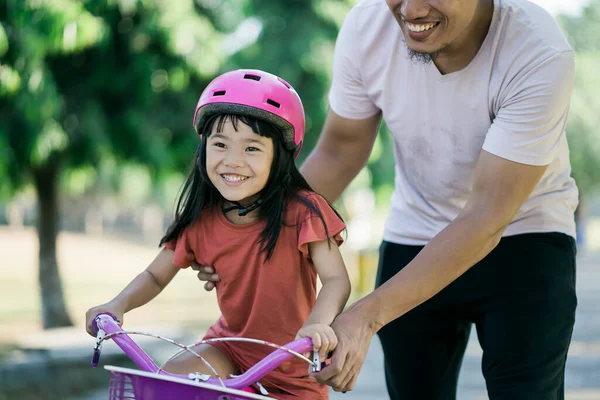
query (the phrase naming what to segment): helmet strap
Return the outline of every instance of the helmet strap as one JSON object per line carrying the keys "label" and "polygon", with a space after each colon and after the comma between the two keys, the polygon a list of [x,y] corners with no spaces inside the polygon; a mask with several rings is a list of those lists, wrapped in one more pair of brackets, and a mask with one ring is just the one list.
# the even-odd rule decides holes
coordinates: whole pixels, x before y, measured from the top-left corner
{"label": "helmet strap", "polygon": [[[249,205],[244,207],[243,205],[236,201],[228,201],[233,204],[233,206],[227,207],[222,208],[222,212],[225,214],[233,210],[238,210],[238,216],[245,216],[249,213],[253,211],[263,204],[265,200],[266,200],[273,196],[274,192],[272,191],[262,198],[260,198],[254,202]],[[286,185],[291,182],[291,176],[288,174],[286,174],[283,179],[283,184]]]}
{"label": "helmet strap", "polygon": [[222,212],[225,214],[233,210],[238,209],[238,215],[241,216],[245,216],[249,213],[257,208],[263,203],[263,199],[258,199],[258,200],[249,205],[245,207],[238,202],[236,201],[231,201],[231,203],[235,205],[225,208],[222,209]]}

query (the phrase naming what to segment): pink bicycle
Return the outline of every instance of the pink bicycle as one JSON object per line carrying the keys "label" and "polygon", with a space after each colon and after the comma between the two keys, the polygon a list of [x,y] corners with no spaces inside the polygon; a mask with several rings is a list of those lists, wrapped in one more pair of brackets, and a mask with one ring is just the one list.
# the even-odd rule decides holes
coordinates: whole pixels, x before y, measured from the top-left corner
{"label": "pink bicycle", "polygon": [[[99,314],[94,320],[94,330],[97,334],[92,361],[94,368],[98,365],[103,341],[111,338],[141,370],[111,366],[104,366],[110,373],[109,400],[135,399],[140,400],[170,399],[187,400],[226,400],[273,399],[265,394],[250,393],[249,387],[257,382],[279,365],[295,356],[307,362],[309,366],[309,372],[321,370],[318,353],[312,351],[312,341],[308,338],[299,339],[283,346],[255,339],[239,338],[224,338],[204,340],[190,345],[184,345],[174,340],[144,332],[122,330],[111,314]],[[202,357],[191,349],[198,344],[216,342],[217,341],[240,341],[251,342],[276,348],[273,352],[241,375],[224,379],[218,375],[212,366]],[[197,373],[186,375],[173,374],[162,370],[140,346],[129,336],[135,334],[149,336],[169,342],[193,354],[204,362],[216,377]],[[313,357],[311,361],[300,353],[312,352]]]}

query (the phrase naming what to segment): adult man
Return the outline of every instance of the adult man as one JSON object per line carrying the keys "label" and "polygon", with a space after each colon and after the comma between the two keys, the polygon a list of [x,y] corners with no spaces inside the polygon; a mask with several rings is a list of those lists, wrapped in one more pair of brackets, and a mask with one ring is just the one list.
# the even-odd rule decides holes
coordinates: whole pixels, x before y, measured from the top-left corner
{"label": "adult man", "polygon": [[348,308],[333,324],[339,343],[330,365],[314,377],[340,391],[352,390],[373,334],[378,332],[384,351],[387,388],[392,399],[454,399],[459,370],[471,326],[475,324],[484,353],[483,370],[490,399],[564,399],[564,367],[573,326],[576,305],[575,284],[574,211],[579,193],[570,175],[569,153],[564,130],[574,77],[574,55],[555,21],[538,6],[521,0],[364,0],[350,11],[338,36],[329,100],[331,107],[319,143],[302,169],[312,187],[333,202],[367,162],[382,115],[394,138],[396,165],[395,190],[380,252],[377,289]]}

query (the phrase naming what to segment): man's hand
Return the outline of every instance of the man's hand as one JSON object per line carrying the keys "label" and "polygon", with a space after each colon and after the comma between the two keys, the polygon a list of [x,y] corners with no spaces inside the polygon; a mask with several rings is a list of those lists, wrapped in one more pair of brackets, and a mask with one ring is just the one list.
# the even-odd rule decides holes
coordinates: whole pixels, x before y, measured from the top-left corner
{"label": "man's hand", "polygon": [[359,301],[350,307],[336,318],[331,326],[337,337],[338,343],[331,360],[331,364],[318,373],[311,374],[311,378],[322,384],[330,385],[335,391],[345,392],[353,389],[367,354],[372,337],[375,333],[373,318],[375,314],[368,310],[372,307],[367,307],[365,302]]}
{"label": "man's hand", "polygon": [[198,264],[194,261],[191,266],[193,270],[198,271],[197,277],[201,281],[206,282],[204,285],[205,290],[210,291],[215,288],[215,285],[220,279],[218,275],[212,267]]}

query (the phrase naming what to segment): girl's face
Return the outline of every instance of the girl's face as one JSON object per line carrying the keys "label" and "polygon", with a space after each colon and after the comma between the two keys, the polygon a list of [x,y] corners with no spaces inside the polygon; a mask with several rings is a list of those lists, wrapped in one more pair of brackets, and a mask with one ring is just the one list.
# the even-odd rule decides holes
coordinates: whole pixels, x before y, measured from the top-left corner
{"label": "girl's face", "polygon": [[217,132],[218,120],[213,124],[212,131],[207,141],[206,148],[206,166],[208,177],[212,183],[226,200],[239,202],[243,205],[247,205],[256,200],[258,194],[265,186],[269,178],[274,151],[274,144],[271,138],[261,136],[253,132],[249,126],[239,121],[236,129],[228,117],[223,123],[221,132]]}

